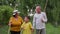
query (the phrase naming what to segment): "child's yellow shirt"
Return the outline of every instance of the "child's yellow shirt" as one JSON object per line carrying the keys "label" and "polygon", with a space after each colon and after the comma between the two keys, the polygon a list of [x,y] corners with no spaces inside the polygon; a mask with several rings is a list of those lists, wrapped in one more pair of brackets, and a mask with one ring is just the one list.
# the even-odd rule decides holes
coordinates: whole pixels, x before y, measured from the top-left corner
{"label": "child's yellow shirt", "polygon": [[31,30],[32,26],[31,22],[26,23],[24,22],[21,27],[23,29],[22,34],[31,34],[32,33]]}

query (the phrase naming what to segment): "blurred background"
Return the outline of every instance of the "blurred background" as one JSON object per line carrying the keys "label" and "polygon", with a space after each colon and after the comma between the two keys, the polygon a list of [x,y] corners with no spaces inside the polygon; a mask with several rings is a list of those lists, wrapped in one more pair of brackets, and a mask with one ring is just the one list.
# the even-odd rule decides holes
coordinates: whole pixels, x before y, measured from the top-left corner
{"label": "blurred background", "polygon": [[31,15],[34,15],[35,11],[36,4],[37,6],[39,3],[40,7],[41,5],[42,11],[45,11],[48,19],[48,22],[46,24],[46,30],[47,34],[60,34],[60,0],[0,0],[0,34],[7,34],[8,29],[8,25],[9,19],[12,15],[13,10],[17,9],[20,13],[20,16],[23,17],[26,15],[30,15],[31,17],[31,21],[32,23],[32,18],[33,16]]}

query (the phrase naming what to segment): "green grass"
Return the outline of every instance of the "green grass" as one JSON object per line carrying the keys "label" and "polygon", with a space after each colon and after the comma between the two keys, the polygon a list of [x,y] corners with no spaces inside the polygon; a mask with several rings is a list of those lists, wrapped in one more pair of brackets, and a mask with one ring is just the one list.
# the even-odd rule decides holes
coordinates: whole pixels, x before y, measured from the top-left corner
{"label": "green grass", "polygon": [[0,27],[0,34],[7,34],[8,30],[8,26],[4,26]]}
{"label": "green grass", "polygon": [[[60,34],[60,25],[59,27],[55,27],[49,23],[46,25],[46,30],[47,34]],[[8,32],[8,26],[4,26],[0,27],[0,34],[7,34]]]}
{"label": "green grass", "polygon": [[49,24],[45,25],[47,26],[46,31],[47,29],[47,34],[56,34],[55,30],[57,29],[53,27],[53,26]]}
{"label": "green grass", "polygon": [[46,25],[46,30],[47,34],[60,34],[60,27],[55,27],[49,23],[49,24]]}

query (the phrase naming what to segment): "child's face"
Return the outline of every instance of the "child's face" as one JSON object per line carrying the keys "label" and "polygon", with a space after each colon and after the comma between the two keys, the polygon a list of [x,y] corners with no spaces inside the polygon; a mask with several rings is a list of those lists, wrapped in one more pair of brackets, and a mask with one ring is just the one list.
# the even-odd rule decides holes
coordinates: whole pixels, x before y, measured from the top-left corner
{"label": "child's face", "polygon": [[24,19],[25,22],[28,22],[29,20],[26,16]]}

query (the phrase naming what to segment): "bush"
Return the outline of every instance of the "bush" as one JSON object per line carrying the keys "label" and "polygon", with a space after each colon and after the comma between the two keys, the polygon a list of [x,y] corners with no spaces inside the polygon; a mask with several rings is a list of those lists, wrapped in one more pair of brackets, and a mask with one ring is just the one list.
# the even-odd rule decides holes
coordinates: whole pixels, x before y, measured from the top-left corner
{"label": "bush", "polygon": [[14,9],[9,6],[0,6],[0,24],[7,24],[9,20],[10,15],[11,16],[13,10]]}

